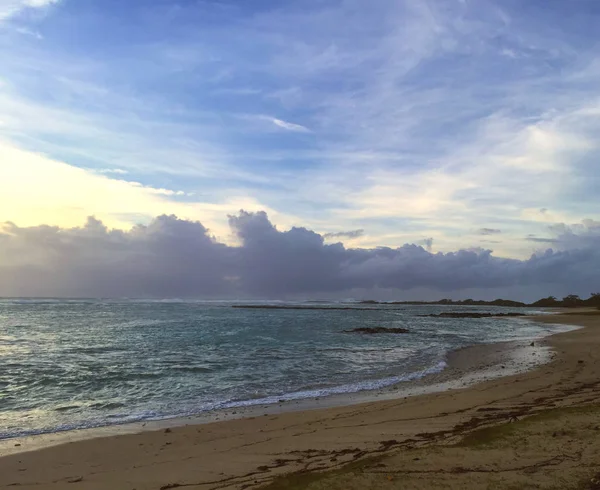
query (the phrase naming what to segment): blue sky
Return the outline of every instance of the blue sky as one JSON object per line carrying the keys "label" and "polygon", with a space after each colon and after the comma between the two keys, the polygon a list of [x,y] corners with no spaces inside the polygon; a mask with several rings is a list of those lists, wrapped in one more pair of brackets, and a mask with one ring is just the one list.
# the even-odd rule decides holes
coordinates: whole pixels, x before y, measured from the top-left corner
{"label": "blue sky", "polygon": [[484,247],[501,256],[523,258],[550,242],[558,224],[587,226],[600,218],[599,166],[600,88],[600,4],[595,1],[381,0],[376,2],[331,0],[274,1],[208,0],[180,1],[0,0],[0,220],[27,226],[46,224],[76,227],[92,214],[110,226],[125,229],[164,213],[202,221],[219,240],[234,243],[226,221],[229,213],[265,210],[280,230],[302,225],[353,247],[399,246],[405,243],[422,244],[437,252]]}

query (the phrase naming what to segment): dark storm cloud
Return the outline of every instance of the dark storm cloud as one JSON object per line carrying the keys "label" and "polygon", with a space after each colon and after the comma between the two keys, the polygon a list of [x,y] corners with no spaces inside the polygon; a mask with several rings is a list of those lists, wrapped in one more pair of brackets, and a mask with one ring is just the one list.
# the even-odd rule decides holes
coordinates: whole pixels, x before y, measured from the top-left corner
{"label": "dark storm cloud", "polygon": [[357,238],[362,236],[366,233],[362,228],[357,230],[346,231],[331,233],[327,233],[322,236],[326,239],[337,238]]}
{"label": "dark storm cloud", "polygon": [[491,251],[482,249],[461,250],[450,253],[432,253],[421,246],[408,244],[398,248],[348,249],[341,244],[326,244],[323,236],[302,227],[279,232],[264,212],[252,213],[242,212],[229,218],[230,226],[240,242],[239,248],[216,242],[201,223],[177,219],[173,216],[160,216],[146,226],[138,225],[129,231],[109,230],[99,221],[90,218],[84,227],[67,229],[45,226],[23,228],[6,223],[0,231],[0,295],[21,296],[197,297],[208,296],[253,296],[274,297],[292,294],[334,293],[352,290],[428,288],[446,292],[472,288],[534,287],[546,284],[559,284],[577,291],[598,288],[598,272],[600,268],[600,223],[589,220],[575,226],[557,225],[550,230],[556,237],[556,249],[536,253],[526,261],[494,257]]}
{"label": "dark storm cloud", "polygon": [[147,226],[137,225],[129,231],[109,230],[99,221],[91,217],[83,228],[62,229],[48,226],[25,228],[8,225],[0,236],[0,295],[78,296],[172,296],[226,292],[229,286],[225,278],[232,263],[233,250],[214,241],[201,223],[180,220],[172,216],[160,216]]}

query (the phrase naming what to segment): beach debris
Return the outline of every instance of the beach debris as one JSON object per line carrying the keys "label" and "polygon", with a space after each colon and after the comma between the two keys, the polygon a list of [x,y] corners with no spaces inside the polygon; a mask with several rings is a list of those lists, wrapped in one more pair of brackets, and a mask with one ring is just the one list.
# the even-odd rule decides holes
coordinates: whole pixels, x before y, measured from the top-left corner
{"label": "beach debris", "polygon": [[399,443],[397,440],[393,439],[392,440],[388,440],[380,441],[380,445],[382,446],[382,450],[386,450],[390,448],[391,446],[398,445]]}
{"label": "beach debris", "polygon": [[168,428],[164,430],[164,433],[167,434],[172,432],[173,431],[169,428]]}
{"label": "beach debris", "polygon": [[535,346],[535,342],[531,342],[530,346],[533,347]]}
{"label": "beach debris", "polygon": [[81,476],[79,477],[77,477],[67,480],[67,483],[77,483],[83,481],[83,477]]}
{"label": "beach debris", "polygon": [[343,333],[349,333],[372,334],[405,334],[410,332],[408,329],[402,328],[373,327],[362,327],[349,330],[344,330]]}

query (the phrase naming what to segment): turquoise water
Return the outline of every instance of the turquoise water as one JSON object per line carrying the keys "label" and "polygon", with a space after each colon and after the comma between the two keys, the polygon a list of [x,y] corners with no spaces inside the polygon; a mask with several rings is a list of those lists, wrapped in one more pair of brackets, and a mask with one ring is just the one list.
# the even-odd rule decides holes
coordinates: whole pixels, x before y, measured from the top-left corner
{"label": "turquoise water", "polygon": [[[468,345],[545,336],[558,327],[510,319],[451,319],[423,318],[418,315],[457,310],[461,308],[418,306],[364,306],[365,310],[302,310],[234,309],[229,302],[187,302],[74,300],[0,300],[0,438],[195,414],[212,409],[258,404],[374,389],[417,378],[443,369],[448,351]],[[406,327],[412,333],[399,335],[357,335],[342,331],[363,326]],[[494,308],[476,307],[471,311],[500,311]]]}

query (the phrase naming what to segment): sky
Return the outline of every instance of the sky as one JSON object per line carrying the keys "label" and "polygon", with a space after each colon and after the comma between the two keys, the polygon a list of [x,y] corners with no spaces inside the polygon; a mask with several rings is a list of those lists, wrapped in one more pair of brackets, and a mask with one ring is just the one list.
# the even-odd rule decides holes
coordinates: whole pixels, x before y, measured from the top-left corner
{"label": "sky", "polygon": [[0,296],[343,297],[416,298],[560,295],[600,290],[600,32],[600,4],[595,0],[378,0],[179,0],[0,0]]}

